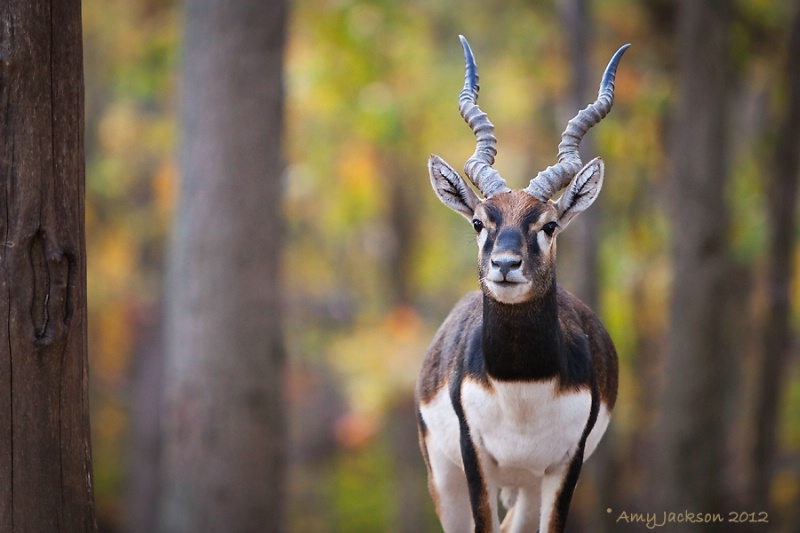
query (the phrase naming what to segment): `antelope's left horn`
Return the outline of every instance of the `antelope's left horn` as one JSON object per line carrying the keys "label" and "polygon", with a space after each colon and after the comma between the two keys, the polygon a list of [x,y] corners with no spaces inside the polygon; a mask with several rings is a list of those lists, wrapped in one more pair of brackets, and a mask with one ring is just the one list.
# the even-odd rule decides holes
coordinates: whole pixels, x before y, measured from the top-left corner
{"label": "antelope's left horn", "polygon": [[580,142],[588,130],[602,120],[609,112],[612,106],[614,97],[614,84],[617,67],[624,52],[629,48],[631,44],[626,44],[619,49],[611,59],[604,73],[596,101],[582,110],[570,121],[562,135],[562,139],[559,148],[557,164],[546,168],[533,178],[525,191],[542,201],[547,201],[558,191],[567,185],[583,166],[580,156],[579,149]]}

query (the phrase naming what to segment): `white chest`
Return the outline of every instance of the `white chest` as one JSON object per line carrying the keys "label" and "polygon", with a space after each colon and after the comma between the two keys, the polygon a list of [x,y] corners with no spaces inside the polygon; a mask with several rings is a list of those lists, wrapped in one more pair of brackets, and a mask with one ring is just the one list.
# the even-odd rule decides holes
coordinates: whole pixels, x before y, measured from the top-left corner
{"label": "white chest", "polygon": [[476,445],[483,450],[502,475],[503,471],[513,472],[522,469],[536,476],[541,476],[550,468],[566,462],[576,451],[590,413],[591,405],[590,391],[568,392],[559,391],[555,381],[537,383],[519,383],[493,382],[491,391],[474,382],[465,382],[462,391],[462,401],[467,420]]}
{"label": "white chest", "polygon": [[[527,483],[526,478],[539,478],[549,469],[567,461],[576,451],[591,410],[591,396],[589,391],[564,393],[559,391],[556,382],[526,383],[493,382],[491,391],[478,383],[468,381],[463,384],[461,399],[472,439],[481,456],[488,460],[484,464],[501,485],[519,485]],[[461,454],[458,422],[446,387],[432,401],[421,407],[421,412],[428,428],[430,444],[437,447],[456,464],[461,464]],[[608,426],[610,414],[601,403],[598,418],[585,446],[584,460],[591,455]]]}

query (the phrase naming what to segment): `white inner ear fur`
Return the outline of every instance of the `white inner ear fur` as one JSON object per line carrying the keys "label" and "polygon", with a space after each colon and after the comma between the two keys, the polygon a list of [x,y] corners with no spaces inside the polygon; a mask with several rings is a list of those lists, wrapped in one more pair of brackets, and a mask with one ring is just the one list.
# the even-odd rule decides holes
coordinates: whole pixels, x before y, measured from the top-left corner
{"label": "white inner ear fur", "polygon": [[435,155],[431,155],[428,165],[431,183],[435,193],[442,203],[460,214],[471,222],[476,207],[481,201],[475,193],[455,170],[441,158]]}
{"label": "white inner ear fur", "polygon": [[554,205],[558,215],[558,223],[562,231],[574,217],[585,210],[595,201],[603,185],[604,165],[602,159],[598,157],[586,164],[574,177],[563,194]]}

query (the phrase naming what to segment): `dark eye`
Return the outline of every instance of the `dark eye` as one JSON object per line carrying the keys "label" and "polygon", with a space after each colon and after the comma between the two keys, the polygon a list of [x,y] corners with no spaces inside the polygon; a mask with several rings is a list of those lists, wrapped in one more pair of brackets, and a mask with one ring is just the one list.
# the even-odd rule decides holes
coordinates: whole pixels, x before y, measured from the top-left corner
{"label": "dark eye", "polygon": [[481,233],[480,232],[484,227],[483,223],[478,219],[474,219],[472,223],[474,229],[477,233]]}
{"label": "dark eye", "polygon": [[558,225],[555,221],[551,221],[546,224],[542,227],[542,231],[544,231],[546,235],[551,236],[553,235],[558,226]]}

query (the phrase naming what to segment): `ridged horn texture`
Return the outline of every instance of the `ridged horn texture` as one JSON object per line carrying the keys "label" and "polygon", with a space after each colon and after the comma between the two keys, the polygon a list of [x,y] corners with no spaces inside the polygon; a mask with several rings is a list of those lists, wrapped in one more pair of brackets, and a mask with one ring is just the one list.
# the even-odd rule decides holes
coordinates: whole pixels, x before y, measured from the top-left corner
{"label": "ridged horn texture", "polygon": [[465,38],[459,35],[465,58],[465,80],[464,87],[459,96],[459,110],[461,115],[473,131],[477,141],[476,149],[474,153],[465,164],[464,169],[466,175],[470,180],[486,198],[502,192],[510,191],[505,181],[492,166],[495,160],[497,140],[493,133],[495,127],[488,119],[487,114],[481,111],[477,104],[479,88],[479,78],[473,54]]}
{"label": "ridged horn texture", "polygon": [[558,147],[558,161],[556,165],[548,167],[531,180],[530,185],[524,190],[541,201],[546,201],[553,197],[555,193],[567,185],[581,169],[583,165],[579,153],[579,144],[588,130],[602,120],[609,112],[613,104],[615,75],[618,64],[622,56],[631,44],[626,44],[619,49],[611,59],[604,73],[596,101],[582,110],[570,121],[562,135],[562,139]]}

